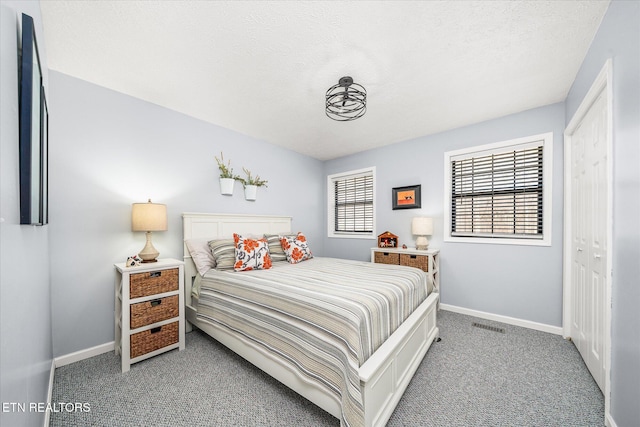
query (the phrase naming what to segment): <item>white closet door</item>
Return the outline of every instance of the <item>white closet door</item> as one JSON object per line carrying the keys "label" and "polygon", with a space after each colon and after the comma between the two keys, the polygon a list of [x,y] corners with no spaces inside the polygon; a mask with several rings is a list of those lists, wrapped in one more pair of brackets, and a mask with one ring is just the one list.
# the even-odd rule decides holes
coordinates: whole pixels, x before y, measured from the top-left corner
{"label": "white closet door", "polygon": [[572,301],[571,336],[591,373],[601,389],[605,390],[605,324],[607,261],[607,203],[608,199],[607,166],[607,107],[606,90],[602,90],[577,127],[571,139],[572,167],[571,175],[572,213]]}

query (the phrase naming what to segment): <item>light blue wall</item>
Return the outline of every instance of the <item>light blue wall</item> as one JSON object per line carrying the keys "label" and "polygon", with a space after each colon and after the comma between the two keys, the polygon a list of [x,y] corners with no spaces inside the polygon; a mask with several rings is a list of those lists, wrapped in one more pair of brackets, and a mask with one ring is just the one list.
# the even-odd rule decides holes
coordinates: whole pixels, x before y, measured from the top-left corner
{"label": "light blue wall", "polygon": [[[306,232],[316,254],[322,254],[322,162],[158,106],[51,70],[50,124],[50,232],[54,354],[58,356],[110,342],[114,339],[113,263],[121,262],[144,247],[144,233],[131,233],[131,202],[145,202],[149,197],[155,202],[168,204],[168,232],[154,232],[153,241],[161,256],[183,259],[181,212],[243,213],[289,215],[293,217],[293,229]],[[242,165],[269,181],[268,188],[259,188],[256,202],[245,201],[239,182],[233,196],[222,196],[219,190],[218,171],[214,156],[219,156],[221,151],[231,160],[234,171],[242,174]]]}
{"label": "light blue wall", "polygon": [[612,310],[611,409],[612,418],[619,427],[640,425],[640,216],[640,2],[613,0],[608,10],[566,100],[566,117],[569,122],[598,74],[608,58],[612,58],[613,66],[613,242],[611,249],[613,253]]}
{"label": "light blue wall", "polygon": [[[0,211],[0,344],[0,401],[26,404],[46,401],[52,358],[52,347],[48,236],[49,228],[19,225],[19,193],[18,144],[19,139],[18,58],[18,41],[21,23],[21,14],[26,13],[34,19],[37,40],[39,44],[45,87],[49,87],[46,63],[46,46],[43,33],[39,1],[1,1],[0,6],[0,47],[1,57],[0,80]],[[0,424],[4,426],[27,426],[43,424],[44,413],[28,412],[1,412]]]}
{"label": "light blue wall", "polygon": [[[563,152],[564,104],[555,104],[493,120],[360,153],[325,163],[325,175],[370,166],[376,166],[376,209],[377,235],[387,230],[399,236],[400,243],[415,246],[410,230],[411,218],[415,216],[429,216],[434,218],[434,233],[430,240],[430,248],[441,248],[441,290],[443,303],[480,311],[523,319],[548,325],[562,326],[562,231],[563,179],[562,172]],[[444,153],[448,151],[538,134],[552,131],[554,135],[552,228],[552,247],[541,247],[443,242],[444,206]],[[370,248],[375,246],[376,240],[364,240],[329,238],[325,235],[324,249],[328,256],[365,260],[370,258]],[[422,185],[422,209],[391,210],[392,187],[416,184]]]}

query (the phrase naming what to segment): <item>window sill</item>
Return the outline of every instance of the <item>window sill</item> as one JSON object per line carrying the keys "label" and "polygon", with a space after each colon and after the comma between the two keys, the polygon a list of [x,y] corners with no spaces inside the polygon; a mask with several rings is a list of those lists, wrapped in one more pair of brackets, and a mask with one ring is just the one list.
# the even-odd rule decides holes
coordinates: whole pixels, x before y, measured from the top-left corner
{"label": "window sill", "polygon": [[465,243],[486,244],[509,245],[532,246],[551,246],[551,238],[536,239],[526,238],[522,239],[512,238],[497,238],[475,237],[463,237],[445,236],[443,240],[450,243]]}
{"label": "window sill", "polygon": [[369,239],[373,240],[377,238],[373,233],[343,233],[345,234],[337,233],[329,233],[328,238],[354,239]]}

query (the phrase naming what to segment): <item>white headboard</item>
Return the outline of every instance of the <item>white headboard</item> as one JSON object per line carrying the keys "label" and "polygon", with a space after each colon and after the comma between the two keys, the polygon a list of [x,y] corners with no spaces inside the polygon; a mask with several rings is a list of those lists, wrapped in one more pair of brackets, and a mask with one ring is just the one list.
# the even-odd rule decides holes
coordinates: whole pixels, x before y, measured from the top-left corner
{"label": "white headboard", "polygon": [[[209,239],[224,238],[231,238],[234,233],[256,236],[264,234],[283,234],[291,232],[291,217],[285,216],[252,215],[242,214],[189,213],[188,213],[183,213],[183,241],[194,238],[205,238]],[[187,248],[183,242],[183,250],[185,266],[185,301],[190,304],[191,298],[191,286],[196,275],[196,269]]]}

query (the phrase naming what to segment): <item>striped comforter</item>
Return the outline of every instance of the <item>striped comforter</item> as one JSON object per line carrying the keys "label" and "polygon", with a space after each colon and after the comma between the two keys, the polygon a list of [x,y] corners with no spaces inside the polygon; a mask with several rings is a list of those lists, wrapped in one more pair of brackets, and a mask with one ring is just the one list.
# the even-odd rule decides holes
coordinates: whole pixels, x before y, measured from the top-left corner
{"label": "striped comforter", "polygon": [[211,270],[195,284],[198,319],[233,330],[252,345],[261,347],[289,365],[308,380],[312,381],[331,393],[341,402],[342,412],[341,426],[363,426],[363,408],[358,369],[397,328],[427,297],[427,276],[420,269],[328,258],[314,258],[298,264],[274,263],[273,269],[241,272]]}

